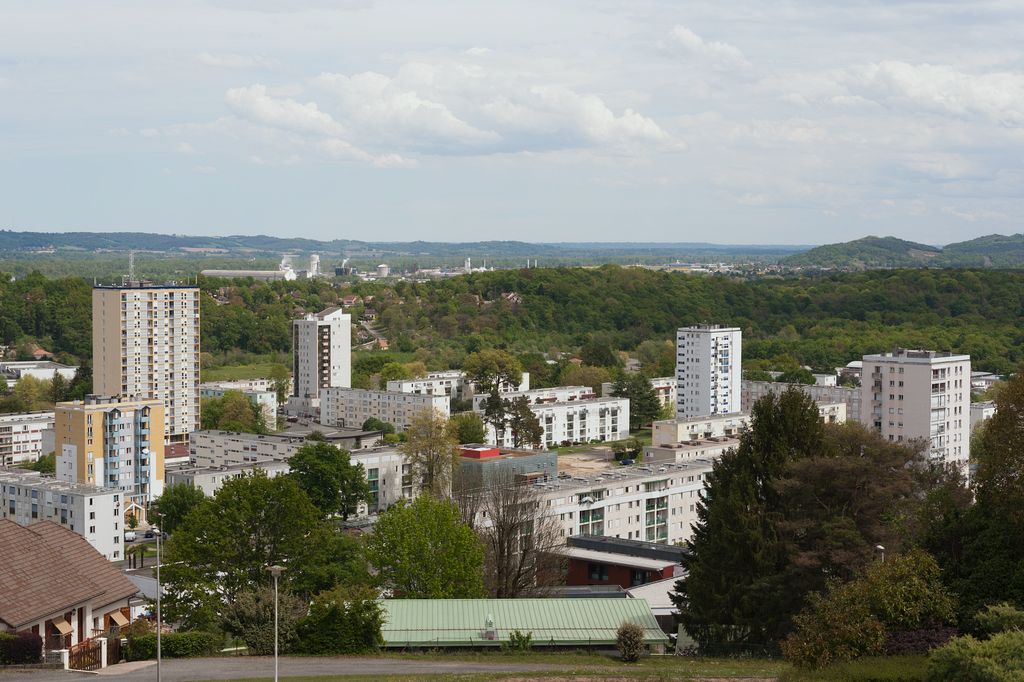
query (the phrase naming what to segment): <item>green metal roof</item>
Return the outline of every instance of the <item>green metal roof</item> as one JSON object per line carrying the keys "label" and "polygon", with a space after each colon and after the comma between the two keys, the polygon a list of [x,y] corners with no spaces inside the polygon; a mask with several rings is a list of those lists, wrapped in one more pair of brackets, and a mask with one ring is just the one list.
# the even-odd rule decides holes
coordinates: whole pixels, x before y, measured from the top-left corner
{"label": "green metal roof", "polygon": [[[643,626],[647,644],[663,644],[669,641],[658,625],[647,602],[642,599],[542,599],[458,599],[436,600],[386,599],[382,602],[386,617],[382,632],[386,647],[425,646],[488,646],[507,642],[511,632],[517,629],[523,633],[531,633],[534,646],[614,645],[617,630],[623,622],[630,621]],[[494,639],[487,638],[488,618],[493,623]]]}

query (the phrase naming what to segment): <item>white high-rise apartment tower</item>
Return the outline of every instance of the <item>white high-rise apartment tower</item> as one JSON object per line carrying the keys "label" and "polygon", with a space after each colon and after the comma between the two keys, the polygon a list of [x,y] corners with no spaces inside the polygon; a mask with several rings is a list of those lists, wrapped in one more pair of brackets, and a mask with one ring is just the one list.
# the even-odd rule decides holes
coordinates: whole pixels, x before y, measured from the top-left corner
{"label": "white high-rise apartment tower", "polygon": [[684,419],[719,414],[735,413],[741,411],[741,380],[742,334],[740,328],[729,328],[716,325],[699,325],[677,329],[677,355],[676,374],[677,388],[676,411],[677,418]]}
{"label": "white high-rise apartment tower", "polygon": [[186,441],[189,433],[200,428],[200,307],[198,287],[186,285],[159,285],[131,282],[126,285],[93,287],[93,392],[97,394],[160,400],[164,403],[165,437],[167,443]]}
{"label": "white high-rise apartment tower", "polygon": [[316,314],[307,314],[303,319],[293,320],[293,384],[292,397],[305,401],[314,408],[319,406],[320,389],[334,387],[347,388],[351,386],[351,316],[335,306]]}
{"label": "white high-rise apartment tower", "polygon": [[897,349],[890,353],[863,356],[862,377],[862,421],[876,429],[889,441],[904,442],[920,439],[929,442],[929,453],[932,459],[959,466],[967,477],[970,445],[971,371],[970,356],[923,350]]}

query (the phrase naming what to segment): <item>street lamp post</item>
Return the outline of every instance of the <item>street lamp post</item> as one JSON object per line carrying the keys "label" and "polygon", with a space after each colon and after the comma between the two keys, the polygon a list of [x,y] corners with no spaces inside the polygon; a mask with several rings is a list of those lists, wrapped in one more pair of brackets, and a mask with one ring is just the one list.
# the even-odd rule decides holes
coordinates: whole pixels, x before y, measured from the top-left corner
{"label": "street lamp post", "polygon": [[879,544],[875,546],[875,549],[880,552],[880,558],[882,563],[884,563],[885,559],[885,548],[883,545]]}
{"label": "street lamp post", "polygon": [[273,565],[267,568],[273,576],[274,586],[274,681],[278,682],[279,677],[278,662],[279,657],[278,644],[278,583],[280,575],[286,569],[279,565]]}
{"label": "street lamp post", "polygon": [[161,539],[162,531],[158,525],[156,536],[156,571],[157,593],[156,609],[157,623],[156,649],[157,659],[157,682],[162,682],[162,673],[161,669],[162,657],[162,616],[161,612],[162,592],[161,577],[160,573],[161,567]]}

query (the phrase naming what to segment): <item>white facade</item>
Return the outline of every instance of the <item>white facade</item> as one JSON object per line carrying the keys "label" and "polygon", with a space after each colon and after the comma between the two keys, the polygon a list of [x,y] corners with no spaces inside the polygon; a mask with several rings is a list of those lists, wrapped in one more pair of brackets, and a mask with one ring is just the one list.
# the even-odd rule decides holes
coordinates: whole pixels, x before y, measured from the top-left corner
{"label": "white facade", "polygon": [[51,382],[55,376],[59,375],[69,382],[75,377],[78,367],[70,366],[50,361],[20,361],[18,362],[0,362],[0,375],[7,379],[9,383],[14,383],[23,377],[30,376],[41,381]]}
{"label": "white facade", "polygon": [[[629,437],[629,400],[625,398],[598,398],[590,387],[568,386],[506,394],[508,399],[526,397],[530,403],[530,408],[544,430],[541,446],[547,448],[556,447],[564,443],[581,443],[623,440]],[[508,448],[514,446],[511,432],[508,428],[496,433],[492,425],[485,424],[488,444]],[[482,413],[486,395],[474,396],[474,410]]]}
{"label": "white facade", "polygon": [[821,404],[845,403],[846,409],[846,419],[858,422],[862,421],[861,416],[862,393],[860,387],[793,384],[765,381],[758,381],[742,380],[741,385],[741,404],[743,411],[749,412],[755,402],[769,393],[780,394],[792,386],[808,394],[812,400]]}
{"label": "white facade", "polygon": [[120,395],[162,400],[164,404],[165,438],[168,443],[186,441],[189,433],[199,428],[200,293],[197,286],[160,285],[140,285],[93,288],[93,389],[96,394],[115,396]]}
{"label": "white facade", "polygon": [[200,384],[200,392],[201,398],[221,398],[228,391],[238,391],[242,393],[255,405],[260,409],[267,427],[272,430],[276,427],[278,411],[277,394],[273,387],[273,381],[265,379],[248,380],[208,382]]}
{"label": "white facade", "polygon": [[540,495],[542,514],[557,521],[562,536],[583,535],[597,535],[672,544],[688,540],[692,533],[691,525],[697,521],[696,507],[707,474],[712,470],[712,459],[700,459],[678,464],[672,463],[652,465],[614,466],[597,476],[563,478],[534,485]]}
{"label": "white facade", "polygon": [[964,474],[968,473],[970,443],[971,383],[970,356],[931,351],[898,349],[892,353],[864,356],[862,380],[862,421],[880,432],[884,438],[896,442],[907,442],[917,439],[928,441],[931,459],[959,466]]}
{"label": "white facade", "polygon": [[656,447],[662,446],[669,447],[682,443],[692,442],[714,438],[736,437],[749,427],[749,416],[746,412],[732,414],[708,416],[691,419],[680,419],[657,421],[652,424],[652,444]]}
{"label": "white facade", "polygon": [[206,496],[213,496],[226,481],[250,474],[257,469],[266,473],[270,478],[289,473],[290,469],[287,461],[265,458],[260,458],[256,462],[241,464],[235,464],[216,467],[190,467],[173,469],[168,468],[166,474],[166,486],[185,484],[201,490]]}
{"label": "white facade", "polygon": [[0,414],[0,466],[37,461],[41,456],[54,452],[54,412],[35,412],[29,413]]}
{"label": "white facade", "polygon": [[993,417],[996,411],[996,405],[994,401],[979,402],[971,403],[970,412],[970,426],[972,430],[978,425],[987,420]]}
{"label": "white facade", "polygon": [[322,389],[336,387],[346,388],[351,386],[351,316],[338,308],[331,308],[316,314],[308,314],[303,319],[293,320],[293,383],[291,395],[295,398],[307,401],[315,408]]}
{"label": "white facade", "polygon": [[676,414],[681,419],[709,415],[734,413],[740,411],[742,336],[740,328],[727,328],[716,325],[699,325],[678,329],[677,334],[677,353],[676,376],[677,389]]}
{"label": "white facade", "polygon": [[320,394],[321,422],[327,425],[351,428],[360,428],[365,421],[372,417],[393,425],[397,431],[403,431],[407,429],[414,416],[425,410],[435,410],[447,418],[450,413],[450,401],[446,395],[432,395],[347,388],[332,387],[323,389]]}
{"label": "white facade", "polygon": [[85,484],[63,482],[32,472],[20,470],[0,470],[0,518],[7,518],[25,526],[48,519],[82,536],[108,560],[118,561],[123,559],[122,493],[116,490]]}
{"label": "white facade", "polygon": [[[657,377],[649,380],[662,406],[675,405],[677,401],[677,382],[676,377]],[[601,396],[610,397],[614,389],[614,382],[604,382],[601,386]]]}
{"label": "white facade", "polygon": [[[387,382],[386,387],[388,391],[432,395],[443,395],[453,398],[469,400],[478,393],[479,389],[474,382],[470,381],[462,371],[453,370],[427,373],[426,377],[407,380],[395,380]],[[516,385],[504,381],[499,387],[499,393],[523,392],[529,390],[529,373],[523,371],[520,383]]]}

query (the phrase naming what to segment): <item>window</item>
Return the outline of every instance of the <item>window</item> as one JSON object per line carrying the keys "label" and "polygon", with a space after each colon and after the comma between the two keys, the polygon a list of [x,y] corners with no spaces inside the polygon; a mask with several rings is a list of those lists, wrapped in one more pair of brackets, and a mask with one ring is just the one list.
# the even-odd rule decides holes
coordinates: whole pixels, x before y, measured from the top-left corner
{"label": "window", "polygon": [[590,563],[588,566],[588,571],[589,579],[595,581],[608,581],[608,567],[603,564]]}
{"label": "window", "polygon": [[592,535],[599,536],[604,535],[604,508],[585,510],[580,510],[580,528],[579,533],[582,535]]}

